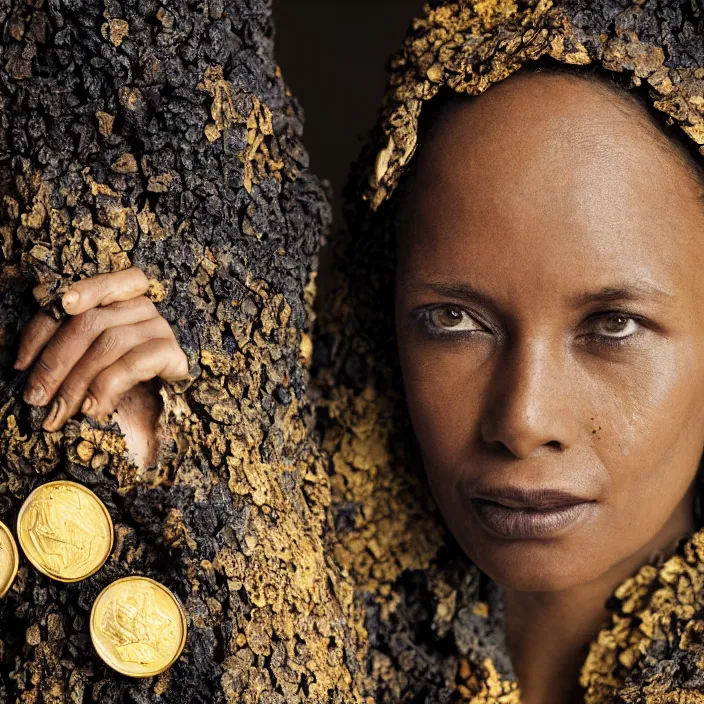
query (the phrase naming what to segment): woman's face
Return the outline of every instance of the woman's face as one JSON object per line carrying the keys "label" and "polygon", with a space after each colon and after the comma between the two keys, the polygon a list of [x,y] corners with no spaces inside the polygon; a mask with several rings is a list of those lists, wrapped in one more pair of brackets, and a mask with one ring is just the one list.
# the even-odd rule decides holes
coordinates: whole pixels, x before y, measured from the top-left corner
{"label": "woman's face", "polygon": [[468,556],[495,581],[520,590],[553,591],[615,575],[617,581],[648,560],[652,550],[669,545],[692,527],[693,483],[704,444],[704,206],[697,200],[699,184],[664,136],[625,98],[577,77],[518,72],[480,97],[452,105],[433,127],[415,168],[412,192],[402,214],[396,289],[396,327],[408,405],[432,491],[448,525]]}

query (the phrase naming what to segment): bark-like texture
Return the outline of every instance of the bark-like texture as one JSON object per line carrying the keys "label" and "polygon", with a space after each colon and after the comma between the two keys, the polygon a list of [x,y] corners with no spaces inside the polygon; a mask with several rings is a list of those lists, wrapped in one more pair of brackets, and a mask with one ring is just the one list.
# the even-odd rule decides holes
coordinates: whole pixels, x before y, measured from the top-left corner
{"label": "bark-like texture", "polygon": [[[269,1],[253,0],[0,0],[0,122],[1,234],[0,303],[4,349],[0,377],[0,518],[12,527],[23,499],[38,483],[69,477],[92,488],[107,505],[116,527],[116,545],[106,565],[94,577],[71,585],[50,582],[22,559],[18,579],[0,606],[0,703],[241,702],[272,704],[361,701],[355,687],[364,634],[355,630],[350,587],[328,556],[326,517],[331,491],[322,456],[312,438],[312,413],[305,394],[311,345],[308,333],[318,247],[331,218],[322,186],[310,173],[301,141],[301,115],[274,62]],[[70,282],[92,274],[126,268],[133,261],[153,280],[151,295],[176,330],[198,377],[187,389],[162,386],[161,449],[158,467],[140,472],[124,452],[124,439],[115,429],[78,417],[56,434],[40,430],[43,410],[30,410],[20,399],[24,377],[10,368],[20,326],[41,303],[61,316],[59,297]],[[189,616],[189,635],[184,653],[171,669],[156,678],[137,680],[119,676],[100,661],[88,638],[88,618],[95,595],[111,580],[136,573],[155,578],[178,594]]]}
{"label": "bark-like texture", "polygon": [[[404,236],[395,230],[395,210],[402,197],[402,183],[412,170],[423,117],[442,89],[476,97],[523,66],[539,59],[579,72],[592,64],[605,72],[622,73],[627,89],[643,92],[649,104],[692,139],[693,153],[704,151],[704,13],[701,3],[681,0],[598,1],[500,0],[453,2],[434,0],[413,24],[401,51],[392,59],[387,97],[351,180],[348,195],[349,240],[340,244],[336,262],[338,289],[324,309],[316,342],[316,378],[326,400],[319,416],[325,427],[325,449],[332,455],[331,476],[335,519],[340,541],[336,553],[366,599],[370,682],[379,703],[469,701],[475,704],[519,704],[520,693],[504,638],[501,590],[470,564],[443,529],[419,468],[404,402],[393,327],[394,237]],[[592,644],[581,678],[588,704],[619,702],[658,704],[703,701],[704,685],[702,677],[704,532],[699,530],[670,561],[647,566],[618,589],[612,600],[613,620]]]}
{"label": "bark-like texture", "polygon": [[[108,506],[116,526],[116,546],[107,564],[87,581],[69,585],[50,582],[23,561],[17,581],[0,606],[0,702],[150,702],[332,702],[516,704],[520,697],[503,639],[501,591],[466,561],[442,526],[421,477],[400,390],[391,316],[393,193],[412,160],[422,106],[444,86],[475,95],[542,54],[564,63],[622,69],[699,144],[703,143],[701,9],[695,2],[583,3],[520,2],[432,3],[393,63],[389,97],[351,188],[351,241],[340,251],[339,288],[315,335],[318,426],[306,390],[311,353],[310,323],[318,244],[329,223],[329,210],[300,143],[300,115],[272,59],[270,9],[264,0],[124,0],[0,0],[1,196],[0,218],[2,341],[6,346],[0,373],[0,518],[12,526],[22,500],[36,484],[66,476],[92,487]],[[77,417],[59,434],[40,430],[42,414],[19,401],[24,376],[10,369],[18,328],[40,302],[61,316],[58,297],[72,279],[128,266],[131,261],[144,267],[153,280],[152,295],[178,332],[198,378],[187,388],[162,387],[161,452],[158,467],[142,472],[129,460],[117,429]],[[613,622],[594,643],[582,674],[590,703],[696,701],[702,660],[702,536],[700,532],[661,568],[647,566],[615,592]],[[106,582],[130,574],[146,574],[176,591],[189,615],[189,641],[178,663],[158,678],[136,681],[115,674],[100,661],[90,646],[87,621],[93,599]]]}

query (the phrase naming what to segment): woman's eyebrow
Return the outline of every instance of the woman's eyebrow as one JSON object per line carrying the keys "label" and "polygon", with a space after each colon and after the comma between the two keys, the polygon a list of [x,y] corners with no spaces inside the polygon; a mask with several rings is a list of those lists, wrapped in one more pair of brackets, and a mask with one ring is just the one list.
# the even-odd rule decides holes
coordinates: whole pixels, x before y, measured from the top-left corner
{"label": "woman's eyebrow", "polygon": [[[606,303],[620,300],[627,301],[635,301],[649,299],[670,299],[674,297],[673,293],[659,286],[652,281],[642,281],[622,283],[615,285],[605,286],[597,290],[585,291],[570,297],[569,304],[575,308],[583,307],[591,303]],[[453,282],[431,281],[412,281],[401,285],[401,288],[412,289],[424,288],[442,296],[470,301],[488,306],[498,307],[496,302],[488,295],[478,290],[465,282]]]}
{"label": "woman's eyebrow", "polygon": [[422,289],[428,289],[437,294],[442,296],[480,303],[489,306],[495,306],[496,304],[491,297],[479,291],[468,284],[463,282],[448,282],[425,280],[408,281],[400,287],[409,290],[424,288]]}
{"label": "woman's eyebrow", "polygon": [[613,302],[617,300],[633,301],[649,299],[669,299],[674,298],[674,294],[651,281],[641,281],[624,283],[612,286],[607,286],[594,291],[585,291],[571,298],[570,303],[575,309],[591,303],[600,303]]}

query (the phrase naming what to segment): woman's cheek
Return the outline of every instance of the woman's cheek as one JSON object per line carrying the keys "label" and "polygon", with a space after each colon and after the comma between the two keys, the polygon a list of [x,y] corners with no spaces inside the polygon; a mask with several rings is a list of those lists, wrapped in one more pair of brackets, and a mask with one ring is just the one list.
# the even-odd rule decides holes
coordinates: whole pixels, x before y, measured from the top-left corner
{"label": "woman's cheek", "polygon": [[617,379],[612,379],[612,383],[602,385],[605,409],[612,417],[610,431],[618,442],[622,454],[627,456],[637,454],[651,457],[660,455],[676,442],[680,441],[683,428],[688,425],[693,413],[698,414],[697,407],[701,408],[702,379],[704,370],[701,353],[696,353],[692,345],[671,345],[660,347],[657,354],[645,355],[638,365],[632,365]]}
{"label": "woman's cheek", "polygon": [[704,390],[702,365],[692,346],[671,344],[662,347],[659,355],[643,356],[637,367],[624,367],[620,376],[610,378],[601,385],[600,402],[597,409],[598,424],[591,436],[592,448],[608,471],[609,489],[604,508],[612,512],[612,520],[622,524],[632,540],[638,540],[639,535],[652,532],[664,522],[681,500],[693,478],[700,459],[704,440],[704,403],[701,396]]}
{"label": "woman's cheek", "polygon": [[415,356],[408,355],[404,368],[404,381],[408,406],[415,433],[421,447],[425,461],[433,465],[448,467],[456,466],[472,450],[471,445],[477,433],[479,406],[482,390],[482,381],[469,355],[454,354],[421,350],[415,352]]}

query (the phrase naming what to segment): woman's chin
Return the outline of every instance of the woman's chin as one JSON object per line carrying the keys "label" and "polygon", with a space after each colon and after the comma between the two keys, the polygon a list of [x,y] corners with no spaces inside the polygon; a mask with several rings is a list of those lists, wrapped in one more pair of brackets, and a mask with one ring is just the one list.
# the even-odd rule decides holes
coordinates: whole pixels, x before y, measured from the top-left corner
{"label": "woman's chin", "polygon": [[550,571],[530,569],[494,569],[493,565],[488,569],[483,569],[494,581],[507,589],[526,592],[556,592],[566,590],[584,583],[582,579],[577,576],[570,576],[564,568],[560,568]]}
{"label": "woman's chin", "polygon": [[475,543],[470,557],[480,570],[489,576],[492,580],[506,588],[519,591],[534,592],[555,592],[565,590],[591,582],[599,576],[598,566],[586,559],[581,551],[567,549],[567,546],[543,541],[529,542],[525,541],[501,546],[487,545],[484,551]]}

